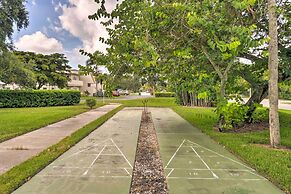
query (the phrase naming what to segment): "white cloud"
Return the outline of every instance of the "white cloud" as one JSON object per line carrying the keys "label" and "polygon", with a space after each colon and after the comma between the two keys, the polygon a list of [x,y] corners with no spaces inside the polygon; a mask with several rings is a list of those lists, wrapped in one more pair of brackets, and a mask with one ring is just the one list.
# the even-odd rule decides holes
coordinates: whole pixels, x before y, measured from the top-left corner
{"label": "white cloud", "polygon": [[[84,50],[88,52],[92,52],[98,50],[102,52],[106,52],[107,45],[104,44],[99,41],[99,37],[108,37],[108,34],[105,28],[101,25],[99,21],[93,21],[88,19],[88,15],[90,15],[96,12],[98,8],[98,4],[93,1],[95,0],[69,0],[69,5],[61,5],[62,13],[59,17],[60,22],[62,27],[73,35],[81,40],[83,45],[82,46]],[[106,0],[106,7],[111,11],[116,5],[116,0]],[[58,4],[55,8],[60,7]]]}
{"label": "white cloud", "polygon": [[79,64],[82,65],[84,65],[86,61],[87,59],[88,61],[88,57],[86,56],[81,55],[80,51],[79,53],[80,48],[76,48],[71,51],[65,51],[65,54],[68,59],[70,62],[70,66],[71,66],[76,69],[77,69]]}
{"label": "white cloud", "polygon": [[39,31],[36,32],[30,35],[25,35],[20,38],[15,44],[16,48],[20,50],[33,52],[45,54],[51,54],[56,52],[60,52],[60,53],[64,52],[63,46],[61,42],[54,38],[50,38],[46,36],[46,35]]}
{"label": "white cloud", "polygon": [[35,6],[36,4],[36,0],[32,0],[32,5]]}

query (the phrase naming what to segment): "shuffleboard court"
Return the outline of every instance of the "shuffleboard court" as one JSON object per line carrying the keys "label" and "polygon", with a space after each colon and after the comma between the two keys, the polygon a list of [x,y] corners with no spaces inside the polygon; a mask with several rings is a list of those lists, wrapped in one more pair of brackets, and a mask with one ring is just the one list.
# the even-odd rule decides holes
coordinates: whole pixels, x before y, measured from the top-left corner
{"label": "shuffleboard court", "polygon": [[256,171],[245,164],[206,135],[186,121],[172,110],[163,108],[151,108],[152,115],[159,141],[161,155],[167,178],[169,189],[171,194],[283,194],[283,192],[266,179],[258,174]]}
{"label": "shuffleboard court", "polygon": [[130,186],[133,163],[134,163],[138,132],[140,124],[142,109],[129,109],[125,108],[110,119],[100,127],[65,153],[13,193],[20,194],[54,194],[58,193],[67,194],[93,193],[104,194],[128,194]]}

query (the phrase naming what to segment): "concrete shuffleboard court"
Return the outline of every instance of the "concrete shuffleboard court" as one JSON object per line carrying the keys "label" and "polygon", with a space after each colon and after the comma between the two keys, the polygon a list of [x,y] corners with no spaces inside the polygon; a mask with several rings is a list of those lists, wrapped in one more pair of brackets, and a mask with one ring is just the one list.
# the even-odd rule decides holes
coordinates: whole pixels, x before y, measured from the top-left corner
{"label": "concrete shuffleboard court", "polygon": [[151,108],[152,115],[159,141],[161,155],[168,183],[170,193],[173,194],[282,194],[284,193],[266,179],[258,174],[257,172],[245,164],[206,135],[186,121],[172,110],[163,108]]}
{"label": "concrete shuffleboard court", "polygon": [[134,162],[137,140],[138,132],[140,124],[142,109],[131,109],[125,108],[110,119],[100,127],[61,156],[35,176],[29,181],[13,193],[20,194],[55,194],[59,193],[64,194],[89,194],[93,193],[104,194],[128,194],[130,187],[132,169]]}

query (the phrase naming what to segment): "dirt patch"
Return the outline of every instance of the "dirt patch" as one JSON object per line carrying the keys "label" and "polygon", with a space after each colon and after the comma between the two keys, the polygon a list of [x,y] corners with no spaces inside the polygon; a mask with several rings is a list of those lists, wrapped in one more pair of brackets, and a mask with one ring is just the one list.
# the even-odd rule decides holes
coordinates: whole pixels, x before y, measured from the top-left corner
{"label": "dirt patch", "polygon": [[169,193],[163,166],[159,151],[159,145],[151,115],[149,112],[143,112],[142,117],[139,134],[135,162],[133,172],[132,182],[131,183],[130,194],[139,194],[143,193],[152,194],[169,194]]}
{"label": "dirt patch", "polygon": [[265,144],[252,144],[259,147],[261,147],[266,148],[272,150],[287,151],[291,151],[291,149],[285,146],[279,146],[278,148],[274,148],[269,145]]}
{"label": "dirt patch", "polygon": [[[255,123],[245,124],[239,127],[237,127],[233,129],[222,131],[225,133],[244,133],[255,132],[264,131],[268,129],[269,128],[269,124],[266,122],[259,122]],[[215,126],[214,129],[218,131],[218,126]]]}

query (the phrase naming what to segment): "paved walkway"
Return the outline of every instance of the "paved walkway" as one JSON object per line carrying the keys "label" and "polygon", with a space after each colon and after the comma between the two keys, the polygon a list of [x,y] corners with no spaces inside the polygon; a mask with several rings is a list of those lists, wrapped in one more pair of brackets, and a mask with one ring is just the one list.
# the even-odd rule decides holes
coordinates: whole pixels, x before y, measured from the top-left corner
{"label": "paved walkway", "polygon": [[83,194],[128,194],[130,186],[131,180],[132,169],[134,161],[142,109],[124,108],[96,130],[62,155],[52,163],[35,176],[28,182],[13,193],[18,194]]}
{"label": "paved walkway", "polygon": [[209,137],[182,118],[171,109],[151,108],[152,115],[159,141],[161,155],[165,169],[169,188],[171,194],[282,194],[284,193],[266,179],[258,174],[255,170],[251,168],[215,142]]}
{"label": "paved walkway", "polygon": [[0,143],[0,174],[4,173],[13,167],[36,155],[45,149],[58,142],[67,136],[89,123],[95,120],[108,112],[120,106],[116,104],[106,105],[90,111],[81,114],[76,116],[53,124],[11,139],[4,142]]}
{"label": "paved walkway", "polygon": [[[291,110],[291,101],[289,100],[290,101],[286,100],[279,100],[279,104],[278,105],[279,109]],[[269,107],[269,101],[268,99],[264,99],[261,103],[264,107]]]}
{"label": "paved walkway", "polygon": [[[279,99],[278,104],[279,109],[291,110],[291,100],[280,100]],[[269,101],[268,99],[264,99],[260,104],[264,106],[265,107],[269,108]],[[246,102],[248,101],[248,98],[243,98],[243,101]],[[232,102],[234,102],[234,100],[229,101]]]}

